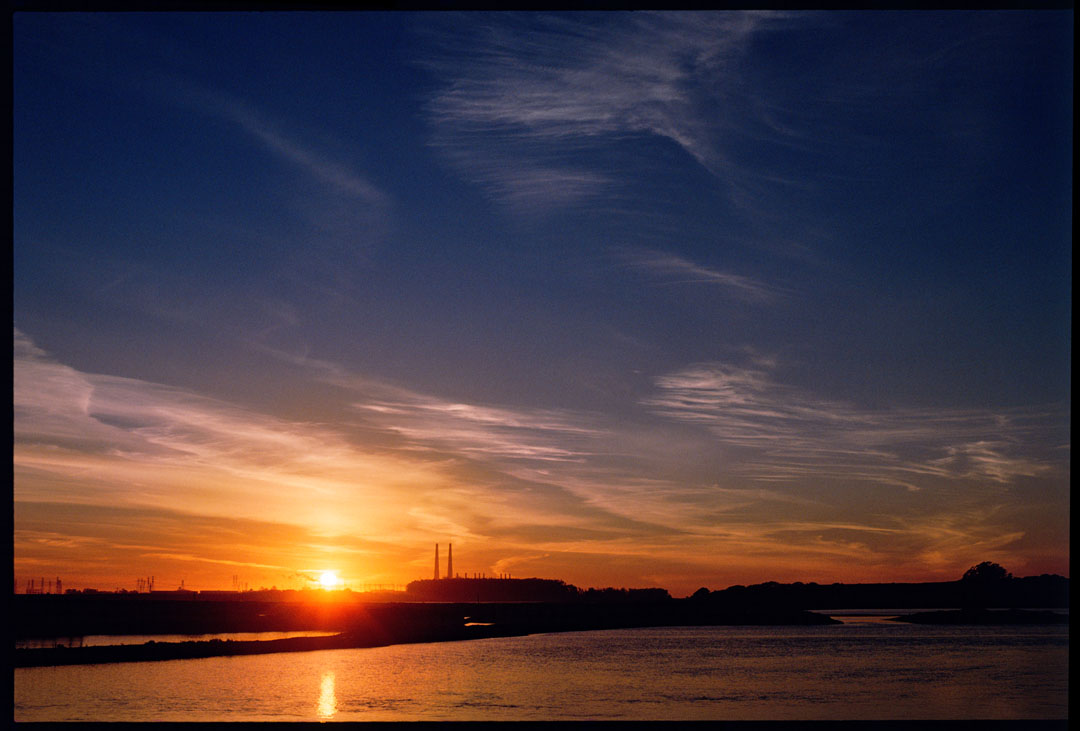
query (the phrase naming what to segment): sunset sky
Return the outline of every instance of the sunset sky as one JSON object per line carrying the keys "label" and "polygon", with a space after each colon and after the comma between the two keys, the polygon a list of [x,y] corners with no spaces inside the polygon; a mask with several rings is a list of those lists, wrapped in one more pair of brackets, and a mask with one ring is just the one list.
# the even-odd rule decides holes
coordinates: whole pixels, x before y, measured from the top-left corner
{"label": "sunset sky", "polygon": [[65,587],[136,588],[136,577],[155,576],[156,588],[231,589],[234,576],[251,587],[302,588],[332,570],[354,589],[431,577],[434,543],[453,543],[455,570],[563,579],[579,586],[662,586],[677,596],[741,583],[953,580],[978,561],[997,561],[1015,574],[1069,573],[1073,12],[1010,12],[462,14],[451,13],[15,14],[13,18],[14,579],[62,579]]}

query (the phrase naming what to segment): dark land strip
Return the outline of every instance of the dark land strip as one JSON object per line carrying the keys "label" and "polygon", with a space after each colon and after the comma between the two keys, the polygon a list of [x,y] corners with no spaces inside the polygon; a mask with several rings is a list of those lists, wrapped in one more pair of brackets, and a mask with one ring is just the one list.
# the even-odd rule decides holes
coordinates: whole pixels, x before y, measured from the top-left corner
{"label": "dark land strip", "polygon": [[[51,633],[39,628],[37,636],[79,636],[99,633],[88,628],[106,625],[112,632],[124,625],[138,627],[125,634],[212,633],[312,629],[341,629],[338,635],[249,641],[221,640],[149,643],[136,645],[36,648],[15,650],[15,667],[165,660],[333,649],[350,649],[412,643],[454,641],[541,633],[665,626],[768,625],[826,625],[839,623],[826,616],[805,611],[722,610],[689,600],[670,600],[662,602],[586,605],[565,603],[419,604],[361,604],[317,606],[242,602],[181,602],[181,607],[170,601],[98,602],[89,608],[102,614],[103,625],[98,625],[83,612],[64,622],[62,616],[54,613]],[[268,630],[267,613],[276,619]],[[244,624],[242,614],[257,620]],[[120,614],[132,615],[123,623]]]}
{"label": "dark land strip", "polygon": [[896,621],[927,624],[1068,624],[1068,614],[1045,610],[1069,607],[1069,579],[1057,575],[986,581],[963,581],[914,584],[779,584],[775,582],[710,591],[703,588],[686,599],[673,599],[662,589],[581,591],[556,580],[478,579],[428,580],[411,583],[404,601],[370,602],[348,592],[221,592],[79,593],[14,595],[12,603],[15,639],[77,637],[92,635],[189,635],[261,632],[323,631],[329,636],[247,641],[152,642],[141,645],[16,649],[15,667],[176,659],[330,649],[340,649],[528,635],[538,633],[671,626],[762,625],[823,625],[840,623],[818,611],[843,608],[888,609],[939,607],[965,607],[955,610],[919,612],[900,617]]}
{"label": "dark land strip", "polygon": [[1038,611],[1017,609],[1001,610],[975,609],[965,609],[961,610],[945,610],[922,612],[888,618],[891,621],[919,624],[944,625],[1069,625],[1069,614],[1044,610]]}

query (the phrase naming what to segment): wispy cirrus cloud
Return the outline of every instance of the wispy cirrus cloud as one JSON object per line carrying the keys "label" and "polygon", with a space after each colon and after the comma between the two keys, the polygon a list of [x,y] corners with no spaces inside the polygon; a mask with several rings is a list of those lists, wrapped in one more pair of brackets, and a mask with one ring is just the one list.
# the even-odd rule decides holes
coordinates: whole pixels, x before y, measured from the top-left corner
{"label": "wispy cirrus cloud", "polygon": [[190,75],[143,68],[129,81],[147,97],[170,109],[178,109],[210,121],[208,133],[223,142],[230,131],[263,155],[253,169],[260,173],[254,180],[239,180],[235,183],[257,191],[275,206],[275,216],[267,216],[265,210],[220,210],[204,215],[200,223],[214,233],[259,251],[260,262],[265,258],[279,273],[313,294],[338,299],[351,285],[358,265],[363,267],[366,254],[383,242],[395,215],[395,199],[364,170],[356,144],[330,136],[317,120],[275,113],[257,101],[194,81]]}
{"label": "wispy cirrus cloud", "polygon": [[222,115],[239,125],[242,129],[282,159],[291,163],[341,194],[370,205],[382,207],[389,204],[390,197],[362,175],[348,166],[325,156],[289,137],[247,103],[223,97],[215,106]]}
{"label": "wispy cirrus cloud", "polygon": [[[445,82],[427,107],[435,130],[433,142],[462,170],[500,199],[527,198],[533,205],[567,204],[617,190],[627,172],[626,163],[613,163],[610,146],[628,137],[651,136],[672,142],[718,178],[731,183],[737,175],[724,147],[725,128],[740,124],[725,98],[739,58],[756,32],[783,20],[782,14],[742,13],[631,13],[600,16],[491,16],[476,24],[462,37],[448,33],[440,39],[453,62],[435,56],[427,63]],[[585,165],[582,155],[606,150],[608,168]],[[454,53],[468,45],[468,54]]]}
{"label": "wispy cirrus cloud", "polygon": [[227,93],[206,87],[181,76],[145,70],[144,75],[148,81],[137,82],[147,93],[167,104],[183,106],[232,123],[277,158],[325,185],[331,191],[372,207],[386,207],[391,201],[390,197],[353,166],[317,150],[315,146],[304,142],[294,133],[287,131],[284,125],[258,109],[255,104]]}
{"label": "wispy cirrus cloud", "polygon": [[663,285],[696,284],[716,287],[736,298],[758,301],[771,301],[782,295],[784,291],[753,278],[707,267],[675,254],[653,250],[620,248],[615,250],[615,256],[627,266],[650,275]]}
{"label": "wispy cirrus cloud", "polygon": [[[519,573],[539,564],[572,580],[581,557],[604,556],[633,578],[660,561],[699,586],[718,560],[737,566],[729,582],[773,574],[778,561],[803,580],[825,561],[834,567],[908,566],[913,575],[930,563],[948,572],[980,551],[1005,551],[1028,536],[1030,517],[1017,522],[1007,515],[1027,493],[1007,494],[1020,478],[1054,482],[1068,447],[1051,456],[1042,446],[1055,434],[1052,411],[875,411],[824,399],[778,382],[776,359],[754,355],[750,368],[709,362],[661,377],[639,412],[618,418],[579,410],[531,408],[450,400],[366,377],[329,362],[281,353],[279,357],[307,369],[308,378],[338,388],[340,411],[319,422],[283,419],[161,384],[78,371],[55,360],[15,330],[15,505],[54,505],[54,523],[17,521],[17,553],[31,561],[80,549],[82,540],[109,540],[115,553],[207,573],[228,568],[271,572],[311,567],[321,554],[363,564],[367,543],[343,542],[342,536],[361,536],[394,560],[426,572],[427,558],[408,553],[407,544],[425,545],[431,535],[448,536],[475,558]],[[80,522],[80,509],[178,515],[156,524],[118,516],[108,537]],[[910,490],[862,490],[860,498],[814,487],[830,483],[909,487],[927,498],[912,502]],[[177,540],[192,504],[200,511],[187,522],[208,534],[195,546]],[[246,541],[236,520],[257,524],[266,536]],[[375,575],[401,575],[384,563],[369,569]],[[944,485],[953,496],[939,504],[932,495]],[[293,562],[280,542],[295,542]],[[234,546],[225,555],[214,544]]]}
{"label": "wispy cirrus cloud", "polygon": [[[589,517],[577,523],[536,521],[531,526],[488,523],[486,536],[524,540],[517,550],[540,549],[546,553],[521,552],[521,570],[535,561],[550,566],[566,565],[564,576],[573,576],[569,556],[605,555],[612,566],[636,566],[638,561],[670,561],[672,572],[695,576],[701,552],[733,557],[732,581],[784,567],[796,576],[833,580],[837,573],[822,573],[820,567],[918,578],[930,570],[950,579],[957,566],[989,556],[1003,557],[1036,531],[1037,525],[1008,515],[1036,486],[1012,492],[1018,478],[1029,477],[1044,485],[1062,480],[1062,451],[1047,447],[1061,415],[1052,408],[1001,411],[909,409],[873,410],[833,401],[778,382],[779,359],[749,349],[746,367],[709,363],[660,377],[657,392],[642,400],[644,412],[629,420],[568,410],[552,411],[457,403],[356,377],[329,363],[308,362],[325,379],[350,390],[352,407],[380,429],[401,435],[410,449],[468,458],[534,489],[552,488],[604,516],[621,516],[629,522],[621,527]],[[997,440],[969,459],[966,446],[987,440],[990,434]],[[507,493],[507,510],[521,509],[521,492]]]}
{"label": "wispy cirrus cloud", "polygon": [[359,410],[381,416],[389,429],[401,435],[419,448],[442,448],[466,455],[488,455],[501,458],[559,462],[584,460],[590,453],[588,443],[605,432],[598,426],[586,426],[584,415],[550,410],[511,410],[494,407],[451,402],[409,393],[407,398],[394,400],[375,399],[353,404]]}
{"label": "wispy cirrus cloud", "polygon": [[[780,503],[807,504],[798,492],[763,489],[764,484],[798,486],[838,480],[918,491],[940,482],[1008,485],[1022,477],[1045,477],[1060,473],[1069,448],[1060,407],[981,410],[895,408],[876,410],[827,399],[777,381],[778,359],[751,350],[747,367],[721,363],[699,364],[656,379],[657,391],[641,400],[644,413],[633,420],[570,410],[519,409],[453,402],[353,375],[332,364],[303,359],[324,380],[350,390],[352,408],[381,430],[401,435],[410,449],[460,455],[494,465],[501,473],[536,484],[552,483],[607,511],[629,516],[647,514],[658,524],[692,531],[705,520],[748,508],[760,519]],[[722,460],[727,488],[705,479],[681,479],[670,454],[682,454],[692,462]],[[673,422],[704,429],[698,432],[672,431],[664,425]]]}
{"label": "wispy cirrus cloud", "polygon": [[1059,407],[994,410],[912,409],[872,410],[822,398],[774,380],[769,365],[747,368],[724,363],[705,363],[657,379],[658,392],[642,402],[647,408],[662,416],[703,426],[723,444],[747,450],[738,468],[756,480],[775,481],[839,478],[900,485],[916,491],[922,478],[969,479],[1008,485],[1017,477],[1043,475],[1061,468],[1062,454],[1054,446],[1067,448],[1064,411]]}
{"label": "wispy cirrus cloud", "polygon": [[496,405],[456,402],[350,372],[339,365],[304,355],[300,356],[263,347],[262,349],[308,370],[319,380],[346,390],[353,413],[362,416],[366,422],[402,438],[409,449],[426,451],[439,450],[470,457],[547,462],[565,462],[582,461],[599,448],[599,440],[610,434],[601,415],[560,409],[508,408]]}
{"label": "wispy cirrus cloud", "polygon": [[134,379],[84,373],[56,361],[15,329],[15,500],[51,501],[60,504],[127,506],[182,511],[195,504],[201,514],[297,525],[330,535],[361,534],[372,540],[398,543],[436,534],[475,540],[493,533],[510,542],[540,524],[549,533],[588,530],[599,536],[669,529],[593,505],[554,481],[531,481],[503,468],[508,464],[557,464],[587,459],[590,449],[580,446],[601,432],[583,416],[555,410],[518,410],[447,401],[354,376],[329,364],[313,366],[323,379],[349,389],[351,405],[334,423],[282,419],[181,389]]}
{"label": "wispy cirrus cloud", "polygon": [[[358,449],[335,430],[319,424],[283,420],[169,386],[120,377],[84,373],[53,360],[16,329],[14,369],[14,460],[16,472],[34,476],[16,487],[16,497],[47,494],[60,501],[151,505],[180,509],[194,502],[207,512],[259,519],[280,519],[285,514],[306,524],[324,524],[329,529],[355,525],[355,519],[335,521],[341,505],[368,497],[373,499],[364,514],[386,518],[401,510],[399,488],[428,489],[445,481],[438,471],[416,462]],[[71,488],[71,480],[81,481],[82,489]]]}

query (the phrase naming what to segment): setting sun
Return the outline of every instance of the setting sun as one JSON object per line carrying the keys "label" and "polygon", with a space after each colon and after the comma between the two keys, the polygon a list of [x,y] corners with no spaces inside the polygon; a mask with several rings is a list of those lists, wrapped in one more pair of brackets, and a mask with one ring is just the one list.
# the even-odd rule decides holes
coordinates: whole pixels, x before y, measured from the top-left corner
{"label": "setting sun", "polygon": [[319,582],[322,588],[327,590],[337,588],[342,583],[335,571],[325,571],[320,575]]}

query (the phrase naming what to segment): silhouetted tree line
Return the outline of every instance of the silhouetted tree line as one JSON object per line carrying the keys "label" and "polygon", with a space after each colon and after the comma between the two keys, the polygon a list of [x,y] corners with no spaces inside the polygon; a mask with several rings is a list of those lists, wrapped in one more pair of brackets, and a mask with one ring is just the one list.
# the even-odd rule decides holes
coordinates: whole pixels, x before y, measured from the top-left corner
{"label": "silhouetted tree line", "polygon": [[603,589],[591,588],[583,591],[579,590],[578,599],[589,602],[648,602],[670,600],[671,596],[667,590],[660,588],[649,588],[633,589],[608,587]]}
{"label": "silhouetted tree line", "polygon": [[915,583],[834,584],[801,583],[783,584],[772,582],[748,586],[736,585],[723,590],[711,591],[703,587],[692,595],[691,601],[716,603],[731,607],[781,607],[795,609],[884,608],[927,608],[948,607],[971,608],[1063,608],[1069,606],[1069,578],[1049,574],[1017,578],[996,563],[984,562],[965,572],[960,581]]}
{"label": "silhouetted tree line", "polygon": [[273,631],[322,629],[336,631],[363,626],[368,634],[381,632],[393,638],[451,637],[462,630],[462,617],[472,616],[471,622],[491,622],[510,631],[542,631],[534,628],[571,629],[663,625],[830,623],[829,618],[801,610],[855,608],[1004,608],[1068,608],[1069,579],[1055,574],[1016,578],[997,565],[987,562],[971,568],[960,580],[951,582],[868,584],[767,583],[710,591],[703,587],[687,599],[672,599],[665,589],[582,589],[558,580],[532,579],[426,580],[409,584],[406,603],[369,604],[360,602],[288,601],[272,598],[273,592],[253,592],[237,600],[201,601],[194,597],[172,597],[173,593],[127,594],[14,595],[12,603],[16,637],[79,636],[89,634],[134,634]]}

